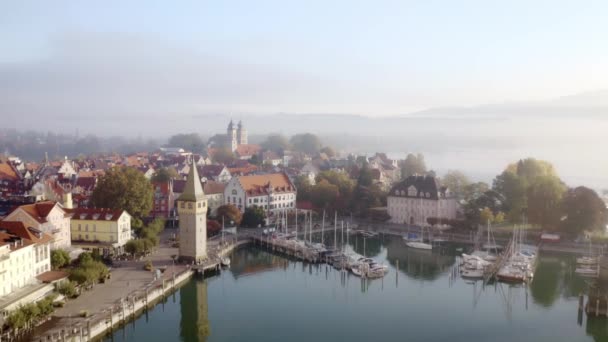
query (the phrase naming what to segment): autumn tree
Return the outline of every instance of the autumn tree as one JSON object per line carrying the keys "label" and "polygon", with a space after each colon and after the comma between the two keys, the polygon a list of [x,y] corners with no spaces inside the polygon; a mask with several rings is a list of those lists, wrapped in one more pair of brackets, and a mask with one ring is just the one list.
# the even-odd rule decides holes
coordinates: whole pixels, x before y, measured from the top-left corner
{"label": "autumn tree", "polygon": [[107,171],[104,175],[99,178],[98,183],[91,196],[91,205],[98,208],[105,208],[125,210],[136,219],[140,219],[148,215],[153,206],[153,189],[150,183],[141,172],[134,168],[122,166],[124,167],[114,167]]}
{"label": "autumn tree", "polygon": [[223,219],[226,225],[233,221],[235,225],[240,225],[242,219],[242,215],[238,208],[231,204],[225,204],[217,208],[217,218],[220,223]]}

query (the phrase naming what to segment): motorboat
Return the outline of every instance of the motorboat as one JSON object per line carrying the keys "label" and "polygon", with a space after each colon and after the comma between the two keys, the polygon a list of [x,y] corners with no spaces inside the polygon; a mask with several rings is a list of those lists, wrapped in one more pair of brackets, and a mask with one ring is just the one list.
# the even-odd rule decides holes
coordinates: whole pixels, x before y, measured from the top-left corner
{"label": "motorboat", "polygon": [[432,245],[431,245],[427,243],[416,241],[410,241],[406,242],[406,244],[407,247],[425,250],[432,250]]}
{"label": "motorboat", "polygon": [[231,263],[231,259],[228,257],[225,257],[221,258],[221,265],[225,267],[229,267]]}
{"label": "motorboat", "polygon": [[461,273],[460,274],[462,278],[469,279],[480,279],[484,277],[484,273],[483,269],[470,269],[464,268],[466,269],[461,269]]}
{"label": "motorboat", "polygon": [[592,257],[581,257],[576,259],[577,264],[584,265],[597,265],[598,263],[598,258]]}
{"label": "motorboat", "polygon": [[351,267],[351,272],[356,276],[361,277],[363,276],[362,272],[358,266],[354,266],[356,267]]}
{"label": "motorboat", "polygon": [[578,267],[575,269],[575,273],[581,276],[590,277],[597,277],[599,274],[599,269],[596,267],[586,266],[582,266],[584,267]]}

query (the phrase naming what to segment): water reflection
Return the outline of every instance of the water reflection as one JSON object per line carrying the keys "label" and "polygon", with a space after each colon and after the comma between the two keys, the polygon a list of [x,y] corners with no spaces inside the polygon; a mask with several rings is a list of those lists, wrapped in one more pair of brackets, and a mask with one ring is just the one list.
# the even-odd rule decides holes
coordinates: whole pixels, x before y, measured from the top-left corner
{"label": "water reflection", "polygon": [[189,282],[189,283],[180,289],[180,306],[181,310],[180,329],[180,336],[183,341],[206,341],[210,334],[210,326],[208,314],[207,282],[202,280]]}
{"label": "water reflection", "polygon": [[238,250],[239,256],[240,257],[231,259],[231,274],[236,278],[247,276],[270,271],[277,269],[285,269],[289,264],[289,260],[281,256],[269,253],[261,248],[249,248],[245,249]]}
{"label": "water reflection", "polygon": [[399,269],[408,276],[415,279],[434,280],[443,274],[450,271],[456,260],[454,254],[448,253],[441,249],[433,250],[434,251],[409,248],[406,246],[401,238],[385,239],[387,250],[387,258],[390,264],[396,267],[396,260],[399,260]]}

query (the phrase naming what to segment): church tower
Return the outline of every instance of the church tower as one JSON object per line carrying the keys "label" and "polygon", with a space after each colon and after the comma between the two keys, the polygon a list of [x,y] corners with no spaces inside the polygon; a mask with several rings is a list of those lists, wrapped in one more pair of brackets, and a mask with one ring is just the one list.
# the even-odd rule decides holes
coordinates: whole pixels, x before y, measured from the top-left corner
{"label": "church tower", "polygon": [[232,153],[233,152],[235,152],[237,148],[238,144],[237,137],[237,130],[232,121],[233,120],[231,120],[228,126],[227,131],[227,137],[230,143]]}
{"label": "church tower", "polygon": [[208,207],[207,202],[196,166],[192,163],[183,192],[177,200],[179,220],[179,259],[189,263],[194,262],[198,262],[206,258],[207,253],[206,246],[207,234],[206,219]]}
{"label": "church tower", "polygon": [[239,121],[237,129],[237,136],[238,144],[241,145],[246,145],[247,143],[247,131],[243,126],[241,121]]}

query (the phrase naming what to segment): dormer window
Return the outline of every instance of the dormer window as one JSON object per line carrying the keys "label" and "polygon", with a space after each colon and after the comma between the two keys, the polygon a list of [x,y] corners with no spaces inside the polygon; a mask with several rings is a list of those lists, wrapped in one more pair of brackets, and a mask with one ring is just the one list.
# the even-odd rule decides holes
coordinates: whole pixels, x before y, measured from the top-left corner
{"label": "dormer window", "polygon": [[410,186],[408,189],[408,196],[413,197],[415,197],[417,194],[417,190],[415,186]]}

